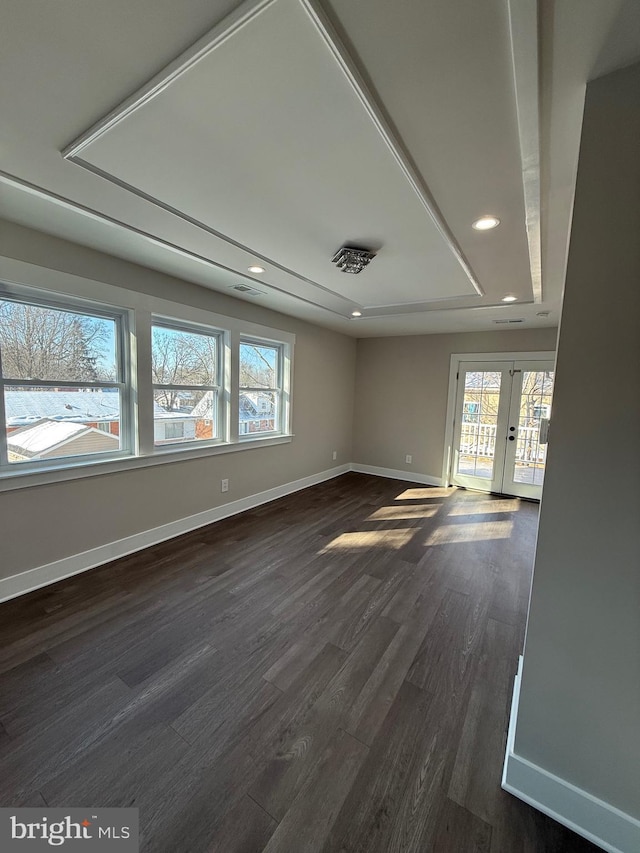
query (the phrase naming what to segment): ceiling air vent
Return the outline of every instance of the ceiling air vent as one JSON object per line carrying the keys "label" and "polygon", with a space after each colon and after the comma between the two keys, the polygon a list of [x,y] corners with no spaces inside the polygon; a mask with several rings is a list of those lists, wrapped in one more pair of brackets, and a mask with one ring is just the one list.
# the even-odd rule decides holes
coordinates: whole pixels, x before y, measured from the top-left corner
{"label": "ceiling air vent", "polygon": [[254,296],[263,295],[264,292],[250,286],[243,284],[230,285],[230,289],[245,295]]}
{"label": "ceiling air vent", "polygon": [[493,322],[495,324],[517,324],[525,322],[524,321],[523,317],[518,319],[494,319]]}
{"label": "ceiling air vent", "polygon": [[344,273],[358,274],[366,267],[375,256],[375,253],[363,248],[347,246],[345,245],[338,250],[331,261]]}

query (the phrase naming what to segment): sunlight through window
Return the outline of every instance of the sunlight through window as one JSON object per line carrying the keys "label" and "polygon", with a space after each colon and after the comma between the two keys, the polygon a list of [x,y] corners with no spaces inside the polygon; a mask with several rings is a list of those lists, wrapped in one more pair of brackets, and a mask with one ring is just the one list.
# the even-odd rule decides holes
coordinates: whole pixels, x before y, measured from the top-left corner
{"label": "sunlight through window", "polygon": [[488,514],[517,512],[520,508],[520,502],[515,499],[509,499],[507,500],[488,500],[473,504],[473,506],[467,505],[459,505],[452,508],[447,514],[451,516],[477,515]]}
{"label": "sunlight through window", "polygon": [[382,507],[377,510],[368,517],[367,521],[382,520],[401,520],[433,517],[437,513],[442,504],[438,504],[395,506],[390,506]]}
{"label": "sunlight through window", "polygon": [[429,546],[501,539],[508,539],[512,534],[513,522],[507,521],[481,523],[475,522],[467,524],[440,525],[428,538],[424,544]]}
{"label": "sunlight through window", "polygon": [[321,554],[337,550],[365,550],[369,548],[381,548],[397,550],[407,544],[416,533],[416,529],[396,529],[388,530],[345,533],[335,538],[319,552]]}
{"label": "sunlight through window", "polygon": [[457,490],[452,487],[443,488],[437,487],[428,487],[424,488],[415,488],[407,489],[395,498],[396,501],[403,500],[421,500],[439,498],[446,498],[451,496]]}

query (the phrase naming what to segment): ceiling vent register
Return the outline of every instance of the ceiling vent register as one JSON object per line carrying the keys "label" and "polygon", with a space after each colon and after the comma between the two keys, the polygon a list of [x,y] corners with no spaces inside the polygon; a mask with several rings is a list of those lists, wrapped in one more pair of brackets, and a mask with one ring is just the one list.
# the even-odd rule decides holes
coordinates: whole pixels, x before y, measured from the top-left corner
{"label": "ceiling vent register", "polygon": [[370,262],[376,255],[367,249],[347,246],[345,245],[337,251],[332,260],[343,273],[359,274]]}
{"label": "ceiling vent register", "polygon": [[230,289],[234,290],[237,292],[252,296],[259,295],[263,295],[264,292],[244,284],[235,284],[230,286]]}

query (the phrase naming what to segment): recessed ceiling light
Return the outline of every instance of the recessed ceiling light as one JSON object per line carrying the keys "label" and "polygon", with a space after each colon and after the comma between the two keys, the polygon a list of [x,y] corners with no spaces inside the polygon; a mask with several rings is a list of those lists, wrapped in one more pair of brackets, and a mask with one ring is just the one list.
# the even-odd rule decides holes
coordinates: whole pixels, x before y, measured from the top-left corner
{"label": "recessed ceiling light", "polygon": [[504,302],[508,302],[506,303],[517,301],[517,297],[513,295],[508,295],[502,298],[503,303]]}
{"label": "recessed ceiling light", "polygon": [[253,265],[248,267],[248,271],[255,274],[261,274],[265,272],[264,268],[258,265]]}
{"label": "recessed ceiling light", "polygon": [[472,227],[476,230],[484,231],[486,230],[490,230],[496,227],[500,224],[500,220],[496,217],[491,215],[484,215],[472,223]]}
{"label": "recessed ceiling light", "polygon": [[351,313],[351,315],[352,317],[357,318],[362,316],[362,312],[357,310],[356,310]]}

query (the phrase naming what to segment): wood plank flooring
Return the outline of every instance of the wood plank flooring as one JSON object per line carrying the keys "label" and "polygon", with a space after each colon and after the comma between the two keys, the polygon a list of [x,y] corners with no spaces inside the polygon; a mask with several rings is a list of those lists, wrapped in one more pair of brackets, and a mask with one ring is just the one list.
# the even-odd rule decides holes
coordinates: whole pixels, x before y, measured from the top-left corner
{"label": "wood plank flooring", "polygon": [[522,643],[537,521],[537,505],[459,490],[430,488],[364,475],[350,474],[67,580],[0,606],[0,806],[138,806],[144,851],[152,853],[392,853],[563,853],[586,853],[597,848],[499,789],[512,687]]}

